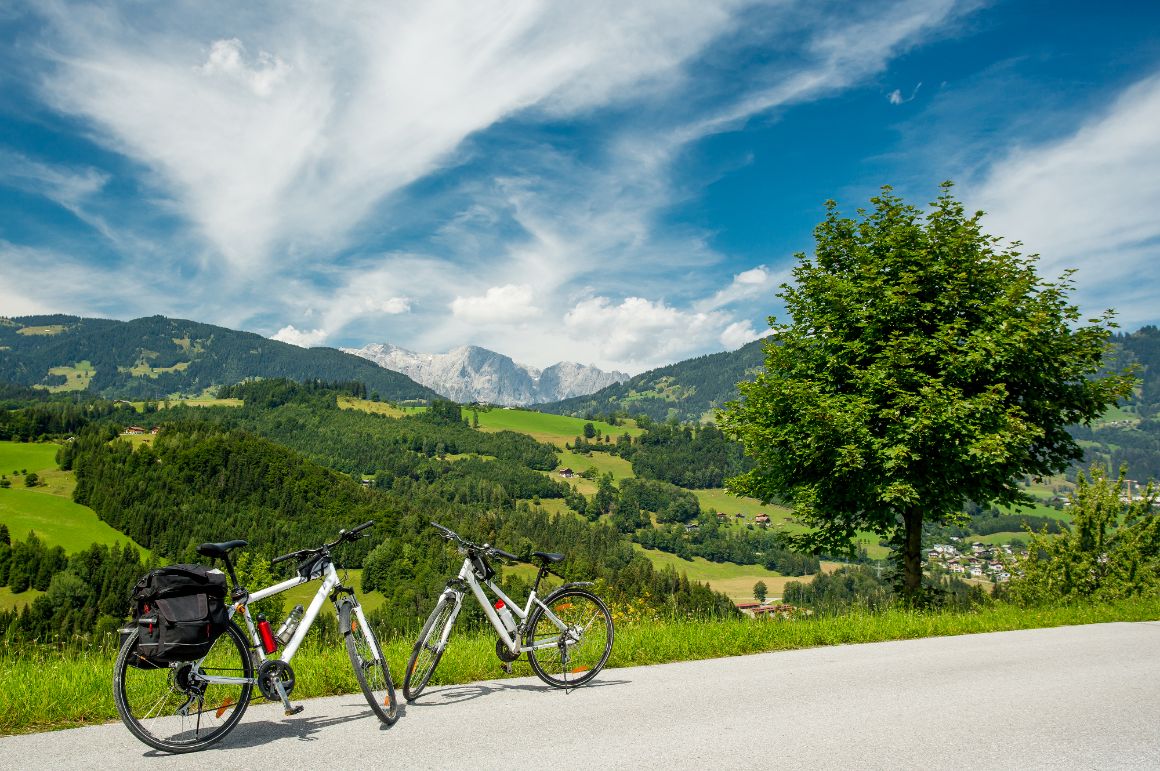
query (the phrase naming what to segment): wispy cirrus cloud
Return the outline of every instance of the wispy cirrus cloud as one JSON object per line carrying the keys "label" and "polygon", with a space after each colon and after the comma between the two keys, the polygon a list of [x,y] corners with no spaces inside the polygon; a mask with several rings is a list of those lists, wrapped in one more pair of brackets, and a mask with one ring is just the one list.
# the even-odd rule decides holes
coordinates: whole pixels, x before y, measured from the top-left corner
{"label": "wispy cirrus cloud", "polygon": [[1056,141],[1015,149],[994,163],[980,181],[968,187],[966,199],[989,213],[983,225],[990,232],[1023,242],[1026,250],[1040,254],[1040,272],[1051,278],[1070,268],[1078,268],[1076,299],[1088,314],[1114,306],[1121,322],[1129,326],[1155,318],[1160,278],[1160,217],[1160,131],[1160,72],[1125,88],[1107,109],[1083,122],[1072,134]]}
{"label": "wispy cirrus cloud", "polygon": [[43,6],[40,44],[52,67],[37,75],[42,95],[57,110],[86,125],[89,138],[128,160],[152,207],[167,210],[186,230],[154,230],[125,207],[115,228],[156,242],[147,264],[196,288],[163,294],[176,283],[157,282],[147,310],[254,328],[298,344],[361,343],[389,339],[423,351],[475,341],[541,366],[562,356],[635,371],[754,338],[779,274],[776,253],[742,266],[712,248],[710,232],[663,222],[665,211],[698,194],[706,180],[680,179],[674,164],[703,139],[869,81],[898,55],[954,24],[973,2],[886,0],[853,8],[835,4],[725,0],[718,2],[595,3],[517,2],[477,7],[444,1],[404,6],[355,1],[341,10],[310,3],[247,6],[195,3],[123,9],[59,2]]}

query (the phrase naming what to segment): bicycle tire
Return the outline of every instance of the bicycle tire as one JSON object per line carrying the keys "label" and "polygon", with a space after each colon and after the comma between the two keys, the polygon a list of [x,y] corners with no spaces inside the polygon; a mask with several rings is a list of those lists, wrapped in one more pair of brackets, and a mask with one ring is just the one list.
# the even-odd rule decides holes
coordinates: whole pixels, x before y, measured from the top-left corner
{"label": "bicycle tire", "polygon": [[[442,639],[444,626],[449,623],[456,603],[443,594],[427,620],[413,649],[407,665],[403,689],[405,698],[409,701],[415,700],[424,690],[443,655],[444,648],[440,647],[432,648],[430,642],[433,638],[437,642]],[[430,653],[429,657],[421,659],[423,652]]]}
{"label": "bicycle tire", "polygon": [[[353,605],[345,601],[340,607],[339,616],[340,627],[343,631],[346,647],[356,678],[369,705],[380,721],[387,725],[393,725],[398,719],[398,706],[393,682],[382,649],[368,624],[364,627],[357,614],[353,613]],[[379,650],[379,659],[374,657],[374,650]]]}
{"label": "bicycle tire", "polygon": [[[234,728],[244,713],[252,695],[254,668],[243,633],[232,621],[197,665],[202,673],[247,678],[244,684],[201,683],[199,691],[196,678],[189,677],[194,661],[167,665],[154,665],[137,654],[138,631],[133,632],[122,647],[114,664],[113,694],[117,711],[128,729],[141,741],[157,750],[170,753],[187,753],[203,749],[220,740]],[[184,707],[194,707],[194,711],[184,715],[178,710]]]}
{"label": "bicycle tire", "polygon": [[543,608],[537,605],[528,620],[526,642],[529,647],[528,660],[535,674],[548,685],[558,688],[573,688],[586,684],[600,672],[610,656],[615,636],[612,617],[605,603],[596,595],[586,589],[565,587],[548,596],[544,602],[560,620],[568,625],[568,631],[561,644],[545,648],[535,648],[537,644],[561,638],[561,631],[545,613]]}

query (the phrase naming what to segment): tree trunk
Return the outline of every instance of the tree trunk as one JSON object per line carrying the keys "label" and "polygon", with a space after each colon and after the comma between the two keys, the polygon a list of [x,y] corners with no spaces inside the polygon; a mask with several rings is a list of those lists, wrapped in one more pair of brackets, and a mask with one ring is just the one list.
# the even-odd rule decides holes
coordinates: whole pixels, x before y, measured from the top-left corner
{"label": "tree trunk", "polygon": [[910,601],[916,600],[921,590],[922,580],[922,565],[921,544],[923,517],[921,510],[911,509],[903,514],[905,529],[902,559],[903,567],[903,594]]}

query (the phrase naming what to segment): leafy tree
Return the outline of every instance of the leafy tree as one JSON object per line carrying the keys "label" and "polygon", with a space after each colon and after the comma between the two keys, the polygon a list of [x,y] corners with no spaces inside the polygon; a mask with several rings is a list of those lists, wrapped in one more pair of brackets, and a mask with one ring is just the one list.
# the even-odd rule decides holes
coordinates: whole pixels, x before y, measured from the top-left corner
{"label": "leafy tree", "polygon": [[586,422],[583,427],[583,435],[585,439],[593,439],[596,435],[596,430],[594,424],[590,422]]}
{"label": "leafy tree", "polygon": [[826,203],[827,218],[815,228],[816,257],[797,254],[796,286],[785,285],[781,294],[793,322],[781,325],[771,318],[776,337],[766,345],[765,371],[740,386],[741,398],[729,404],[720,419],[756,462],[755,468],[730,480],[730,490],[768,502],[779,498],[793,503],[797,518],[817,529],[799,538],[799,545],[831,552],[848,551],[857,530],[871,530],[892,539],[906,597],[913,601],[921,594],[921,538],[924,521],[945,522],[969,499],[981,504],[1027,502],[1017,483],[1025,475],[1051,475],[1083,456],[1066,427],[1091,421],[1131,389],[1129,373],[1098,375],[1112,325],[1110,312],[1079,326],[1080,311],[1066,300],[1072,284],[1070,271],[1055,283],[1038,278],[1035,256],[1026,256],[981,231],[981,211],[968,217],[946,183],[926,217],[886,189],[857,220],[841,217],[833,200]]}
{"label": "leafy tree", "polygon": [[760,602],[764,602],[767,596],[768,588],[764,581],[758,579],[753,588],[753,593],[755,598]]}
{"label": "leafy tree", "polygon": [[40,481],[38,474],[35,472],[28,474],[25,478],[25,487],[37,487]]}
{"label": "leafy tree", "polygon": [[1072,500],[1073,521],[1071,531],[1063,535],[1050,535],[1045,531],[1030,531],[1027,557],[1015,560],[1012,566],[1015,576],[1005,590],[1014,601],[1028,605],[1079,599],[1105,601],[1153,592],[1160,586],[1160,518],[1153,509],[1157,494],[1156,488],[1150,484],[1143,495],[1127,503],[1120,497],[1125,488],[1125,471],[1121,470],[1118,479],[1111,481],[1103,467],[1093,465],[1088,480],[1081,473]]}

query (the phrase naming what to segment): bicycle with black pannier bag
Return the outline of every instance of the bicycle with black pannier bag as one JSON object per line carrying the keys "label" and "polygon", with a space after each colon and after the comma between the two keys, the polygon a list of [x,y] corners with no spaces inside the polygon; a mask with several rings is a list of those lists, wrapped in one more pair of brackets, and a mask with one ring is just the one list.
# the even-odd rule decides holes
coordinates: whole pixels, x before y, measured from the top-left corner
{"label": "bicycle with black pannier bag", "polygon": [[[196,551],[203,556],[223,561],[227,573],[201,565],[174,565],[152,571],[139,581],[132,594],[134,624],[122,630],[122,643],[114,667],[114,700],[121,719],[136,737],[155,749],[176,753],[200,750],[226,736],[241,719],[256,687],[270,701],[281,701],[287,717],[303,710],[288,700],[296,681],[290,662],[328,597],[335,606],[346,647],[360,686],[372,710],[383,723],[393,724],[398,716],[394,686],[383,652],[353,591],[340,577],[331,558],[331,549],[360,538],[374,522],[367,522],[316,548],[297,551],[274,559],[272,565],[292,560],[298,563],[295,577],[252,593],[239,585],[229,552],[248,544],[242,540],[201,544]],[[275,634],[264,617],[256,620],[248,608],[251,604],[316,579],[322,582],[308,608],[296,607]],[[234,589],[227,592],[226,573]]]}

